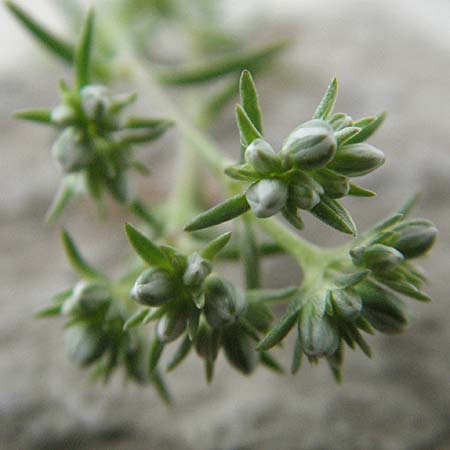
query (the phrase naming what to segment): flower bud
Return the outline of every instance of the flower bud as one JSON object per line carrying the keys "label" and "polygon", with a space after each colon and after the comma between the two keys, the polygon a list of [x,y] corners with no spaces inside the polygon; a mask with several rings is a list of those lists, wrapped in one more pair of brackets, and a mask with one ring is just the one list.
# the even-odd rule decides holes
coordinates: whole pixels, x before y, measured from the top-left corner
{"label": "flower bud", "polygon": [[304,353],[311,357],[331,356],[337,349],[339,344],[339,337],[337,331],[331,322],[329,316],[325,314],[318,314],[311,303],[303,307],[300,320],[298,324],[299,328],[299,335],[301,336],[303,349]]}
{"label": "flower bud", "polygon": [[226,358],[234,367],[242,373],[247,375],[253,372],[258,363],[257,352],[255,349],[255,343],[248,335],[244,333],[240,326],[237,323],[235,326],[228,328],[223,334],[223,346]]}
{"label": "flower bud", "polygon": [[358,294],[354,291],[350,289],[334,289],[331,293],[332,302],[334,307],[337,311],[339,315],[346,319],[350,320],[354,320],[358,317],[361,311],[362,307],[362,303],[361,299]]}
{"label": "flower bud", "polygon": [[215,361],[217,357],[221,342],[220,335],[221,333],[216,330],[212,329],[207,323],[204,322],[200,324],[197,332],[195,340],[195,349],[198,355],[208,361]]}
{"label": "flower bud", "polygon": [[327,195],[332,198],[340,198],[345,196],[348,194],[350,187],[349,181],[347,177],[327,169],[323,169],[315,172],[314,175],[315,178],[322,186]]}
{"label": "flower bud", "polygon": [[65,104],[60,104],[53,109],[51,113],[51,121],[55,124],[59,126],[70,124],[76,119],[76,115],[74,110],[69,106]]}
{"label": "flower bud", "polygon": [[88,366],[102,356],[106,348],[106,342],[102,333],[94,326],[83,323],[79,323],[71,326],[66,329],[65,338],[65,346],[69,359],[79,366]]}
{"label": "flower bud", "polygon": [[81,103],[83,111],[87,118],[94,120],[98,120],[104,117],[111,104],[111,100],[108,88],[104,86],[98,85],[90,85],[83,87],[80,93],[81,99]]}
{"label": "flower bud", "polygon": [[335,113],[329,120],[330,125],[332,126],[333,130],[338,131],[347,127],[352,126],[353,122],[352,118],[348,115],[344,113]]}
{"label": "flower bud", "polygon": [[373,171],[383,164],[385,160],[385,157],[382,151],[366,143],[359,143],[357,144],[351,144],[339,148],[333,160],[329,165],[328,168],[347,176],[355,177],[364,175]]}
{"label": "flower bud", "polygon": [[60,134],[54,143],[51,150],[53,156],[59,163],[64,171],[68,173],[78,171],[83,169],[90,163],[92,156],[91,150],[84,140],[84,137],[82,132],[74,127],[68,127]]}
{"label": "flower bud", "polygon": [[398,251],[402,253],[405,258],[413,258],[424,255],[433,245],[437,236],[437,230],[432,222],[422,219],[417,219],[400,223],[392,229],[399,237],[393,245]]}
{"label": "flower bud", "polygon": [[262,174],[267,174],[279,170],[281,167],[281,163],[279,158],[269,143],[262,139],[255,139],[247,148],[245,152],[245,160],[258,172]]}
{"label": "flower bud", "polygon": [[206,259],[201,257],[199,253],[195,252],[188,257],[187,263],[187,267],[183,275],[183,282],[185,286],[196,288],[200,286],[208,275],[211,273],[212,267],[211,262]]}
{"label": "flower bud", "polygon": [[400,264],[404,259],[403,254],[394,248],[380,244],[376,244],[368,247],[363,246],[354,248],[349,252],[355,265],[368,268],[375,272],[385,272],[391,270]]}
{"label": "flower bud", "polygon": [[80,281],[76,285],[71,296],[64,302],[62,309],[62,314],[69,315],[78,313],[84,315],[95,314],[103,306],[108,303],[110,299],[110,295],[107,289],[103,285],[96,283],[92,283],[84,281]]}
{"label": "flower bud", "polygon": [[272,216],[279,212],[285,206],[288,191],[286,183],[280,180],[274,179],[262,179],[249,187],[246,193],[247,200],[254,214],[260,218],[264,218]]}
{"label": "flower bud", "polygon": [[312,209],[315,206],[320,202],[320,195],[314,190],[306,186],[300,184],[292,183],[289,187],[289,202],[294,205],[298,208],[306,210]]}
{"label": "flower bud", "polygon": [[285,142],[281,151],[284,166],[289,167],[294,166],[306,169],[312,169],[326,166],[333,158],[336,152],[337,144],[333,130],[329,124],[322,120],[314,119],[299,126],[290,134]]}
{"label": "flower bud", "polygon": [[237,321],[241,315],[245,312],[247,305],[244,295],[238,290],[227,280],[217,275],[212,274],[206,278],[204,291],[205,299],[204,313],[209,325],[214,328],[221,328]]}
{"label": "flower bud", "polygon": [[187,318],[182,312],[178,311],[170,311],[161,318],[158,322],[156,329],[157,336],[160,341],[166,343],[171,342],[178,338],[186,330],[187,322]]}
{"label": "flower bud", "polygon": [[159,306],[165,304],[174,297],[176,289],[171,275],[165,270],[161,269],[152,268],[145,271],[139,276],[130,292],[130,296],[138,303],[148,306]]}

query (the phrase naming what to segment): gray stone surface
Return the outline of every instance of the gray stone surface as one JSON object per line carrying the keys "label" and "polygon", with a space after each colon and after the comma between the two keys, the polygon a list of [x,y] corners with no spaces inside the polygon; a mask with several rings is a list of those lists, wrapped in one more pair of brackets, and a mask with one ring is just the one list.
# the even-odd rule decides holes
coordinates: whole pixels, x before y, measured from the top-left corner
{"label": "gray stone surface", "polygon": [[[66,362],[62,346],[62,328],[59,322],[33,320],[31,315],[53,293],[73,281],[59,246],[57,229],[44,226],[42,219],[58,179],[47,150],[51,138],[47,131],[31,125],[14,123],[8,118],[11,111],[25,106],[55,103],[53,87],[58,75],[56,69],[49,75],[40,61],[24,59],[14,70],[0,71],[0,121],[2,156],[0,166],[0,241],[1,245],[0,274],[0,448],[7,450],[97,449],[120,450],[443,450],[450,449],[450,304],[449,300],[450,240],[450,157],[449,105],[450,44],[443,41],[439,32],[442,16],[449,18],[449,5],[441,0],[427,2],[433,13],[428,17],[419,2],[365,2],[348,0],[339,2],[316,2],[291,15],[287,28],[302,33],[298,44],[287,54],[283,66],[274,73],[280,80],[277,87],[267,77],[260,86],[269,136],[276,143],[299,121],[307,118],[331,76],[336,74],[342,83],[337,109],[351,112],[355,117],[388,109],[389,120],[372,142],[385,150],[389,160],[383,169],[363,181],[380,194],[373,200],[348,202],[360,229],[395,208],[406,196],[419,189],[423,194],[418,213],[434,220],[441,232],[433,257],[423,263],[431,278],[432,305],[411,303],[412,325],[403,336],[371,338],[375,356],[371,362],[358,353],[347,353],[343,386],[335,386],[325,366],[304,367],[298,376],[279,377],[260,370],[250,378],[240,377],[220,361],[214,384],[206,387],[199,362],[190,360],[169,378],[177,403],[173,409],[166,409],[152,391],[124,385],[119,376],[107,387],[90,384],[87,376]],[[63,221],[75,230],[83,248],[93,260],[115,271],[126,248],[121,211],[113,210],[110,223],[93,223],[93,209],[86,203],[73,207]],[[287,260],[278,258],[264,267],[272,285],[283,285],[299,276]],[[310,220],[305,235],[318,242],[338,243],[342,237]],[[226,147],[232,148],[237,142],[233,131],[231,119],[216,132]],[[154,176],[146,190],[161,194]],[[288,362],[291,348],[288,344],[281,358]],[[277,13],[280,29],[286,19]],[[280,2],[286,9],[292,2]]]}

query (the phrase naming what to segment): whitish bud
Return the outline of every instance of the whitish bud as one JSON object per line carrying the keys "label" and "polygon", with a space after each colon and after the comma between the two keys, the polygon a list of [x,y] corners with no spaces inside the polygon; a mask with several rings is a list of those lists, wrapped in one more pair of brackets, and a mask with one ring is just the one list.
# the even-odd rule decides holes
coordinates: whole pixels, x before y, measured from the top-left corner
{"label": "whitish bud", "polygon": [[247,305],[244,295],[240,291],[236,289],[234,285],[227,280],[217,275],[212,274],[205,280],[205,301],[204,312],[208,323],[214,328],[221,328],[237,321],[241,315],[245,312]]}
{"label": "whitish bud", "polygon": [[51,150],[53,156],[59,163],[64,171],[68,173],[78,171],[83,169],[90,163],[92,155],[91,150],[86,143],[82,132],[74,127],[68,127],[60,134],[54,143]]}
{"label": "whitish bud", "polygon": [[355,265],[365,267],[377,272],[383,272],[391,270],[400,264],[404,259],[403,254],[394,248],[380,244],[376,244],[368,247],[357,247],[349,251]]}
{"label": "whitish bud", "polygon": [[174,282],[170,274],[166,271],[162,269],[151,268],[145,271],[139,276],[130,292],[130,296],[138,303],[148,306],[159,306],[165,304],[174,297],[176,288],[175,290]]}
{"label": "whitish bud", "polygon": [[80,93],[81,98],[81,102],[82,108],[84,113],[89,119],[98,120],[104,117],[111,105],[111,99],[109,91],[105,86],[97,85],[88,85],[83,88]]}
{"label": "whitish bud", "polygon": [[62,309],[63,314],[69,315],[75,313],[86,314],[95,313],[110,300],[110,295],[108,291],[104,286],[97,283],[92,283],[84,281],[80,281],[76,285],[71,296],[64,303]]}
{"label": "whitish bud", "polygon": [[258,173],[267,174],[279,170],[281,167],[281,163],[279,158],[269,143],[262,139],[255,139],[247,148],[245,152],[245,159]]}
{"label": "whitish bud", "polygon": [[186,286],[195,288],[200,286],[208,275],[211,273],[212,267],[211,262],[204,258],[200,256],[198,252],[191,254],[188,258],[187,263],[187,267],[183,275],[183,282]]}
{"label": "whitish bud", "polygon": [[347,127],[352,126],[353,122],[352,118],[348,115],[344,113],[335,113],[329,120],[329,122],[332,127],[335,131],[338,131]]}
{"label": "whitish bud", "polygon": [[298,208],[306,210],[312,209],[315,206],[320,202],[320,195],[314,190],[307,186],[299,184],[292,183],[289,187],[289,202],[294,205]]}
{"label": "whitish bud", "polygon": [[69,359],[79,366],[85,366],[89,365],[101,357],[106,347],[106,342],[103,335],[96,327],[82,323],[68,327],[65,334],[65,346]]}
{"label": "whitish bud", "polygon": [[399,237],[393,245],[395,248],[403,254],[405,258],[412,258],[424,255],[426,253],[432,248],[437,236],[437,230],[432,222],[422,219],[417,219],[400,223],[391,230],[397,233]]}
{"label": "whitish bud", "polygon": [[253,212],[257,217],[264,218],[272,216],[280,211],[284,206],[287,199],[288,189],[286,183],[280,180],[274,179],[262,179],[249,187],[246,193],[247,200]]}
{"label": "whitish bud", "polygon": [[301,317],[299,323],[299,335],[301,336],[303,349],[304,353],[311,357],[331,356],[337,349],[339,344],[339,337],[337,331],[331,322],[329,316],[325,314],[318,314],[310,304],[307,304],[302,310]]}
{"label": "whitish bud", "polygon": [[65,104],[60,104],[53,109],[51,113],[51,121],[55,124],[60,126],[70,124],[75,120],[76,116],[75,111],[69,106]]}
{"label": "whitish bud", "polygon": [[385,157],[382,151],[366,143],[360,143],[343,146],[339,148],[333,160],[328,167],[333,170],[347,176],[357,177],[367,174],[373,171],[383,164],[385,160]]}
{"label": "whitish bud", "polygon": [[156,331],[158,338],[161,342],[167,343],[173,341],[179,337],[186,329],[187,324],[187,320],[186,316],[178,311],[173,311],[163,316],[158,322],[157,326]]}
{"label": "whitish bud", "polygon": [[326,166],[333,158],[335,154],[337,146],[333,128],[325,121],[316,119],[305,123],[297,127],[288,137],[285,142],[281,151],[284,166],[289,167],[294,166],[306,169],[312,169]]}

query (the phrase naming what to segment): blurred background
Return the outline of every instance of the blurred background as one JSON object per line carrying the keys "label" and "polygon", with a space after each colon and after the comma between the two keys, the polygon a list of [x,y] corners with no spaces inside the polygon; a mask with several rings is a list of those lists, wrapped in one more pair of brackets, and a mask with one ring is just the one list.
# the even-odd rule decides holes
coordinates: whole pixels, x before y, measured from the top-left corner
{"label": "blurred background", "polygon": [[[238,374],[220,360],[214,382],[207,387],[200,363],[192,357],[168,378],[176,402],[172,409],[165,408],[152,389],[126,385],[118,375],[107,386],[91,383],[87,374],[70,365],[64,354],[62,322],[33,320],[32,314],[54,294],[74,281],[58,241],[59,226],[46,227],[44,217],[60,176],[50,157],[49,148],[54,136],[45,128],[11,120],[11,112],[25,107],[57,105],[56,81],[70,73],[35,44],[1,5],[0,76],[0,243],[1,247],[0,274],[0,448],[7,450],[97,449],[124,450],[450,450],[450,126],[450,4],[447,0],[410,1],[312,0],[223,0],[214,26],[224,27],[247,46],[283,36],[294,41],[275,66],[257,77],[269,141],[276,144],[297,124],[308,119],[333,75],[341,81],[336,110],[358,117],[389,111],[387,122],[370,141],[387,153],[385,167],[361,181],[379,194],[374,199],[345,200],[360,230],[394,210],[414,191],[423,193],[416,214],[433,220],[441,233],[432,257],[422,263],[430,278],[431,305],[411,302],[411,327],[401,336],[369,338],[375,353],[371,361],[358,352],[347,352],[343,385],[336,385],[324,363],[312,368],[306,363],[297,376],[278,376],[260,369],[248,379]],[[128,251],[122,225],[126,216],[112,207],[108,222],[97,222],[93,206],[86,201],[72,206],[62,219],[92,261],[114,274]],[[170,135],[147,153],[155,173],[140,185],[147,198],[164,198],[172,168],[176,136]],[[70,0],[35,0],[17,2],[65,36],[76,36],[76,10]],[[239,142],[231,103],[211,128],[215,137],[230,154],[238,155]],[[191,49],[176,28],[162,29],[156,36],[158,53],[173,62],[183,59],[183,51]],[[276,258],[264,264],[266,286],[290,285],[300,277],[289,258]],[[343,241],[337,232],[309,219],[304,234],[311,240],[329,245]],[[84,2],[98,7],[99,16],[121,0]],[[149,98],[139,105],[145,112],[163,114]],[[289,362],[292,341],[280,351],[283,362]],[[136,1],[138,14],[145,1]],[[216,2],[203,1],[205,9]],[[240,277],[233,268],[224,269]],[[195,3],[184,2],[187,10]]]}

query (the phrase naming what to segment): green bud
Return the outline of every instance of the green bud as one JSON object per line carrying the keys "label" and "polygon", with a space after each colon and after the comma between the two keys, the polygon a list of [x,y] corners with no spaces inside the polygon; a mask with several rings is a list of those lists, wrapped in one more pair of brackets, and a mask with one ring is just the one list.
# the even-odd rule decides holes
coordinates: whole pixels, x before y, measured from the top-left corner
{"label": "green bud", "polygon": [[106,348],[106,343],[104,337],[100,331],[94,326],[83,323],[79,323],[66,328],[65,339],[65,346],[69,359],[79,366],[88,366],[102,356]]}
{"label": "green bud", "polygon": [[74,110],[69,106],[65,104],[60,104],[53,109],[51,113],[51,122],[59,126],[67,125],[72,123],[76,119],[76,115]]}
{"label": "green bud", "polygon": [[320,202],[320,195],[314,190],[304,185],[293,183],[289,187],[289,202],[296,207],[302,209],[307,210],[311,209],[315,206]]}
{"label": "green bud", "polygon": [[380,244],[376,244],[368,247],[363,246],[354,248],[349,252],[355,265],[368,268],[375,272],[385,272],[393,269],[399,265],[404,259],[403,255],[399,251],[394,248]]}
{"label": "green bud", "polygon": [[183,282],[185,286],[196,288],[200,286],[208,275],[211,273],[212,267],[212,263],[198,254],[200,253],[195,252],[188,257],[187,263],[187,267],[183,275]]}
{"label": "green bud", "polygon": [[435,242],[437,235],[437,230],[433,223],[427,220],[421,219],[417,219],[415,220],[405,221],[395,226],[392,230],[397,233],[398,238],[394,244],[392,244],[398,251],[402,253],[406,259],[418,257],[423,255],[429,251]]}
{"label": "green bud", "polygon": [[339,315],[348,320],[353,320],[357,318],[360,314],[362,307],[362,303],[361,299],[357,293],[353,290],[349,289],[336,289],[331,292],[332,303],[334,307],[337,311]]}
{"label": "green bud", "polygon": [[237,324],[224,331],[223,340],[223,346],[226,358],[237,370],[247,375],[253,372],[253,371],[257,365],[258,360],[254,342],[247,334],[245,334],[240,326]]}
{"label": "green bud", "polygon": [[204,308],[205,317],[210,326],[214,328],[221,328],[237,321],[242,315],[246,311],[247,305],[244,295],[240,291],[236,289],[234,285],[227,280],[217,275],[213,274],[206,279],[204,286],[205,303]]}
{"label": "green bud", "polygon": [[348,194],[350,187],[349,181],[347,177],[327,169],[322,169],[315,172],[314,175],[315,179],[320,183],[325,191],[329,197],[334,198],[340,198],[345,196]]}
{"label": "green bud", "polygon": [[313,357],[330,356],[336,351],[339,345],[339,337],[337,331],[331,322],[329,316],[325,314],[318,314],[313,305],[310,303],[303,307],[300,320],[298,324],[299,334],[301,337],[303,350],[306,355]]}
{"label": "green bud", "polygon": [[68,127],[60,134],[54,143],[51,150],[53,156],[59,163],[64,171],[68,173],[82,170],[89,164],[92,158],[92,151],[86,143],[82,132],[74,127]]}
{"label": "green bud", "polygon": [[87,85],[80,91],[82,109],[87,118],[94,120],[98,120],[104,117],[111,105],[111,100],[109,91],[107,87],[100,85]]}
{"label": "green bud", "polygon": [[102,284],[80,281],[76,285],[71,296],[64,302],[62,309],[62,314],[69,315],[78,313],[87,315],[96,313],[101,308],[108,303],[110,299],[110,295],[107,289]]}
{"label": "green bud", "polygon": [[352,118],[348,115],[344,113],[335,113],[329,120],[329,124],[332,126],[333,130],[338,131],[347,127],[348,127],[352,126],[353,122]]}
{"label": "green bud", "polygon": [[284,206],[287,199],[288,189],[286,183],[277,179],[263,179],[249,186],[246,192],[247,201],[255,215],[260,218],[264,218],[272,216],[279,212]]}
{"label": "green bud", "polygon": [[171,342],[177,339],[186,330],[187,322],[187,317],[182,312],[178,311],[171,311],[166,314],[159,320],[157,325],[156,332],[158,338],[161,342],[166,343]]}
{"label": "green bud", "polygon": [[294,166],[306,169],[312,169],[326,166],[333,158],[336,152],[337,144],[332,127],[326,121],[315,119],[300,125],[289,135],[284,144],[281,151],[284,166],[289,167]]}
{"label": "green bud", "polygon": [[333,160],[328,167],[333,170],[347,176],[355,177],[367,174],[373,171],[383,164],[385,160],[385,157],[382,151],[366,143],[360,143],[343,146],[339,148]]}
{"label": "green bud", "polygon": [[215,361],[217,357],[221,342],[220,335],[220,330],[216,330],[212,328],[207,324],[203,322],[199,327],[195,339],[195,349],[198,355],[208,361]]}
{"label": "green bud", "polygon": [[171,275],[165,269],[151,268],[142,273],[137,279],[133,287],[130,292],[130,296],[138,303],[148,306],[159,306],[165,304],[174,297],[176,289]]}
{"label": "green bud", "polygon": [[281,169],[281,163],[279,158],[269,143],[262,139],[255,139],[247,148],[245,152],[245,160],[258,172],[262,174],[267,174]]}

